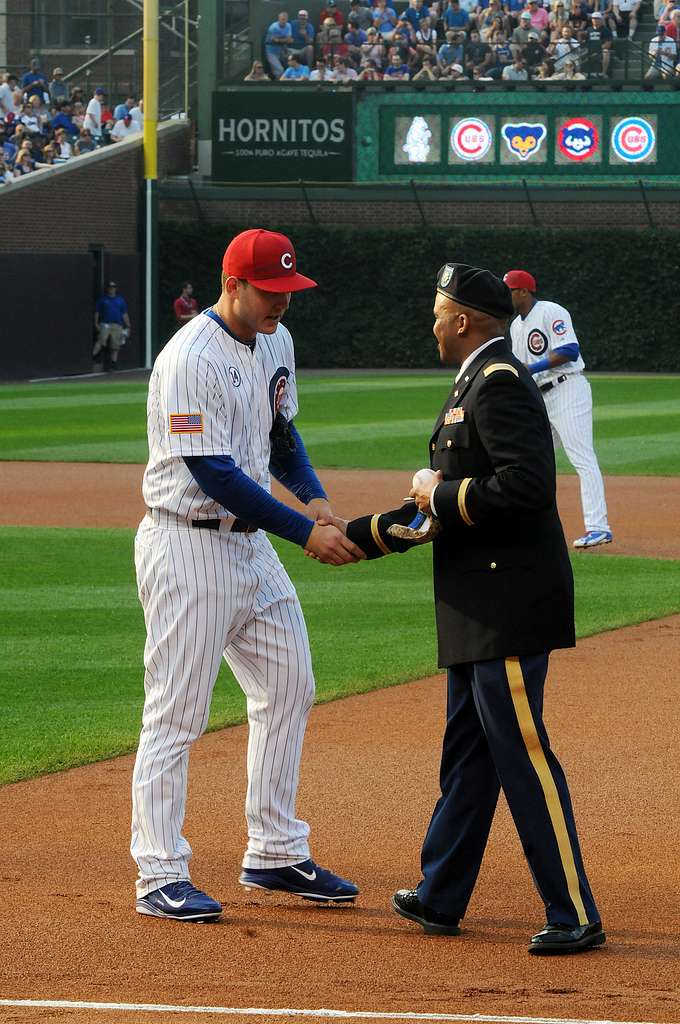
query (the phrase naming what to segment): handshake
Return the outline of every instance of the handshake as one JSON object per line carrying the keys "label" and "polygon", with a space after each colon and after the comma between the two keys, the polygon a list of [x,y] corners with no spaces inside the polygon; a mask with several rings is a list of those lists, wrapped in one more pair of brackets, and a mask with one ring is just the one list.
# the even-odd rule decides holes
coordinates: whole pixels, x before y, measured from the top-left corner
{"label": "handshake", "polygon": [[319,498],[309,503],[308,508],[315,522],[305,546],[305,552],[310,557],[327,564],[340,565],[378,557],[395,552],[401,553],[416,545],[432,541],[442,528],[432,516],[429,503],[432,491],[442,475],[425,468],[414,475],[412,488],[405,504],[396,510],[361,517],[348,521],[334,515],[327,500]]}

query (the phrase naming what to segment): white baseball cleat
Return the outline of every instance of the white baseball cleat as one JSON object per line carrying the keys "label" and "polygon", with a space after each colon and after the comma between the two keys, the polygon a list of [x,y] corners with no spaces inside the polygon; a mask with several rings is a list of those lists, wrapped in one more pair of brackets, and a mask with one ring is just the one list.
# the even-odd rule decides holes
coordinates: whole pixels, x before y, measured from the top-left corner
{"label": "white baseball cleat", "polygon": [[611,543],[613,538],[611,531],[601,530],[590,530],[585,535],[573,541],[573,547],[577,549],[584,549],[604,544]]}

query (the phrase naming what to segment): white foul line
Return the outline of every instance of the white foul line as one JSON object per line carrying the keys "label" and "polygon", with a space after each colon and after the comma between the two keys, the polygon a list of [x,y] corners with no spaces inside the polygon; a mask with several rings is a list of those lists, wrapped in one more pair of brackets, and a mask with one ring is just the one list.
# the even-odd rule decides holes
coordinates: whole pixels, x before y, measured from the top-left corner
{"label": "white foul line", "polygon": [[60,1000],[0,999],[0,1006],[66,1009],[76,1009],[134,1011],[152,1013],[183,1013],[262,1017],[299,1017],[354,1020],[419,1021],[448,1022],[479,1022],[483,1024],[656,1024],[656,1022],[640,1022],[520,1016],[501,1016],[497,1015],[400,1012],[347,1011],[322,1008],[316,1010],[310,1009],[201,1006],[99,1002]]}

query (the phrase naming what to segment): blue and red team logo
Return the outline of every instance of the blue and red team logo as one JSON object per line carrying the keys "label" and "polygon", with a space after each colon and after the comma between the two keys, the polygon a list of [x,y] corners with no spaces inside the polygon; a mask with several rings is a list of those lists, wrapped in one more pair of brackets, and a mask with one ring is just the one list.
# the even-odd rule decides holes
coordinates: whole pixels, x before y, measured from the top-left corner
{"label": "blue and red team logo", "polygon": [[488,124],[478,118],[468,117],[455,123],[450,134],[450,145],[456,156],[465,161],[478,161],[483,159],[491,147],[493,140],[492,132]]}
{"label": "blue and red team logo", "polygon": [[571,118],[560,127],[558,133],[558,148],[568,159],[576,161],[583,161],[594,155],[599,147],[599,134],[597,128],[593,122],[584,118]]}
{"label": "blue and red team logo", "polygon": [[546,135],[546,129],[545,124],[520,122],[521,123],[506,123],[502,129],[502,134],[510,153],[516,156],[522,161],[526,161],[539,152]]}
{"label": "blue and red team logo", "polygon": [[620,121],[612,131],[611,144],[615,154],[621,159],[627,162],[638,162],[648,159],[654,150],[656,143],[656,138],[654,129],[650,122],[641,117],[629,117]]}
{"label": "blue and red team logo", "polygon": [[564,335],[567,329],[564,320],[558,319],[552,322],[552,329],[553,333],[559,336]]}

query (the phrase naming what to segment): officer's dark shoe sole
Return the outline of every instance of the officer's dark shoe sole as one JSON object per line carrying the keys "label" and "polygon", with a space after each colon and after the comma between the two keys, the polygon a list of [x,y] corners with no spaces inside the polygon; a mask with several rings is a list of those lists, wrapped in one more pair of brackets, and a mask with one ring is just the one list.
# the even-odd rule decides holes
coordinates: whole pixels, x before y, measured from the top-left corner
{"label": "officer's dark shoe sole", "polygon": [[391,897],[391,903],[394,910],[402,917],[420,925],[426,934],[443,936],[444,935],[453,936],[462,934],[459,926],[454,924],[439,924],[427,920],[422,916],[411,912],[401,905],[398,900],[398,893]]}
{"label": "officer's dark shoe sole", "polygon": [[576,954],[603,945],[606,941],[606,935],[600,923],[596,923],[572,928],[567,926],[551,925],[532,937],[528,952],[532,955],[561,955]]}

